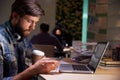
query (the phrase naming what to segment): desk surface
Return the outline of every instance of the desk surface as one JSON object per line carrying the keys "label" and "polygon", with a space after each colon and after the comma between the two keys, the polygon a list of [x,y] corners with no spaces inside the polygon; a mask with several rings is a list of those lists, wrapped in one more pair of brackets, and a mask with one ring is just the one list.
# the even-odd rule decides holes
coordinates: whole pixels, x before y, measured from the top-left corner
{"label": "desk surface", "polygon": [[[71,73],[57,73],[45,74],[41,74],[41,76],[45,78],[47,80],[120,80],[120,67],[103,67],[99,66],[94,74],[85,74]],[[68,63],[70,60],[67,60]]]}

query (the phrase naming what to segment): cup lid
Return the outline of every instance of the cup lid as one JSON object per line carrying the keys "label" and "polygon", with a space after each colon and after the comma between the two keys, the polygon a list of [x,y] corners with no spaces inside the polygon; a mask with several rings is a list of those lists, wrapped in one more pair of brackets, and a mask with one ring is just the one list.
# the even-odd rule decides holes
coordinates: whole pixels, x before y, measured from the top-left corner
{"label": "cup lid", "polygon": [[43,56],[46,54],[42,51],[38,50],[33,50],[32,53],[36,55]]}

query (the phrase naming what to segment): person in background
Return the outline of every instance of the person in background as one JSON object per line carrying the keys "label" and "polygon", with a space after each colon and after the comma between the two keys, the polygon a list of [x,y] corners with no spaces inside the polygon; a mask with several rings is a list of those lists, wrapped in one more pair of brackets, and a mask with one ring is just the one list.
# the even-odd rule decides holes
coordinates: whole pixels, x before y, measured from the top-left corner
{"label": "person in background", "polygon": [[57,27],[55,28],[54,28],[52,33],[55,37],[56,35],[56,37],[64,47],[63,35],[61,28]]}
{"label": "person in background", "polygon": [[59,52],[63,51],[63,46],[62,45],[56,37],[48,33],[49,29],[49,25],[45,23],[42,23],[40,26],[40,33],[32,37],[31,42],[34,44],[47,45],[51,45],[55,46],[57,51]]}
{"label": "person in background", "polygon": [[27,38],[32,31],[34,30],[37,23],[41,17],[44,13],[43,9],[40,6],[36,0],[14,0],[16,1],[12,4],[11,15],[8,21],[3,24],[0,25],[0,80],[34,80],[38,78],[35,78],[35,76],[41,73],[48,73],[52,70],[56,68],[59,62],[55,60],[54,60],[50,62],[49,59],[45,58],[42,59],[37,61],[37,62],[32,65],[28,67],[25,66],[25,58],[28,57],[31,59],[32,59],[32,52],[33,50],[32,45],[28,40]]}
{"label": "person in background", "polygon": [[[65,30],[67,30],[67,28],[63,28],[61,25],[60,27],[55,27],[55,29],[53,29],[53,35],[55,35],[61,43],[65,47],[67,46],[72,46],[72,36],[69,31],[65,32]],[[61,28],[60,27],[61,27]],[[62,28],[63,28],[63,29]]]}

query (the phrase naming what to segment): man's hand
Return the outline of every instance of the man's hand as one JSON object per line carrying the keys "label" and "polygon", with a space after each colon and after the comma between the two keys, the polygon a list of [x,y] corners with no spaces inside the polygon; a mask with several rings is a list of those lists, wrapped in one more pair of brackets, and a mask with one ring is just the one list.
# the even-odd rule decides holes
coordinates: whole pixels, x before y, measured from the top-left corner
{"label": "man's hand", "polygon": [[48,73],[46,74],[50,73],[51,70],[54,70],[58,67],[59,61],[54,59],[48,58],[41,58],[43,59],[39,60],[34,64],[33,65],[35,69],[35,70],[38,74],[43,73]]}

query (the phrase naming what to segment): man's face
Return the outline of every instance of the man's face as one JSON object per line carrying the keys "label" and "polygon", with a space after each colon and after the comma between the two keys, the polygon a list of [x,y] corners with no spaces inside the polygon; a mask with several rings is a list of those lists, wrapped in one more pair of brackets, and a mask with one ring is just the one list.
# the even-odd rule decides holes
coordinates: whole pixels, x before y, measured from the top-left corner
{"label": "man's face", "polygon": [[16,32],[21,35],[21,36],[26,37],[34,30],[37,22],[39,21],[40,17],[31,16],[29,15],[24,15],[26,16],[20,17],[17,19],[17,23],[16,23],[14,28],[15,32]]}

